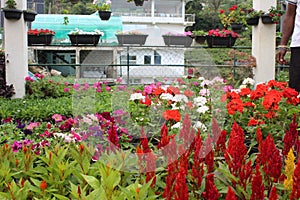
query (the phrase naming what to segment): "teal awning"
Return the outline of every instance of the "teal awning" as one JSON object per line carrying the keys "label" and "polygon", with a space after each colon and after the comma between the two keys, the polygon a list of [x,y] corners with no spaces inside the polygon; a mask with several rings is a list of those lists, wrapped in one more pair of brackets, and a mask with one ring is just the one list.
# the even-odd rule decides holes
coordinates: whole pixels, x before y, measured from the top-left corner
{"label": "teal awning", "polygon": [[[115,34],[118,31],[122,30],[122,20],[120,16],[112,16],[108,21],[104,21],[100,19],[97,12],[91,15],[81,15],[59,14],[38,14],[35,19],[35,20],[31,25],[31,29],[36,29],[34,28],[40,29],[40,28],[52,30],[56,32],[54,39],[52,43],[57,44],[67,40],[68,38],[68,33],[76,28],[80,29],[84,31],[93,31],[97,29],[104,32],[104,36],[101,37],[101,39],[109,43],[117,41]],[[69,24],[65,25],[64,22],[64,17],[68,17]]]}

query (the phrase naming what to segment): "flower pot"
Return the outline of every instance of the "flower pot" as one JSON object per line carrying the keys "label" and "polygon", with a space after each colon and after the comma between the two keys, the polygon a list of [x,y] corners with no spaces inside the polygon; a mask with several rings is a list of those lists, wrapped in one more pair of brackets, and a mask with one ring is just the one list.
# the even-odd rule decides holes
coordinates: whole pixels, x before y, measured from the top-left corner
{"label": "flower pot", "polygon": [[265,24],[274,24],[273,20],[271,19],[273,18],[268,15],[266,14],[261,16],[262,18],[262,23]]}
{"label": "flower pot", "polygon": [[255,26],[258,25],[259,21],[259,17],[257,16],[255,17],[249,18],[246,20],[247,24],[251,26]]}
{"label": "flower pot", "polygon": [[25,21],[29,22],[33,22],[34,21],[37,14],[37,13],[32,11],[28,11],[24,10],[23,13],[23,17]]}
{"label": "flower pot", "polygon": [[13,20],[18,20],[20,19],[22,14],[22,10],[14,9],[3,9],[4,15],[6,19]]}
{"label": "flower pot", "polygon": [[195,36],[195,41],[199,44],[204,44],[206,39],[206,36]]}
{"label": "flower pot", "polygon": [[52,41],[53,37],[53,35],[49,34],[45,35],[28,35],[28,44],[29,46],[34,45],[50,45]]}
{"label": "flower pot", "polygon": [[169,46],[172,45],[178,45],[187,47],[191,46],[193,39],[191,37],[187,36],[178,36],[168,35],[164,35],[163,37],[165,45]]}
{"label": "flower pot", "polygon": [[229,37],[219,37],[207,36],[206,40],[207,40],[208,47],[217,47],[215,46],[222,47],[230,47],[234,46],[236,39],[237,38]]}
{"label": "flower pot", "polygon": [[144,2],[144,0],[134,0],[135,5],[138,6],[143,6]]}
{"label": "flower pot", "polygon": [[97,46],[99,42],[101,35],[82,34],[68,34],[70,40],[72,45],[77,45],[75,46],[82,45],[92,45]]}
{"label": "flower pot", "polygon": [[242,30],[243,26],[243,24],[237,23],[231,23],[230,26],[233,31],[237,31]]}
{"label": "flower pot", "polygon": [[111,11],[98,11],[99,16],[101,19],[102,20],[109,20],[111,16]]}
{"label": "flower pot", "polygon": [[149,35],[126,35],[118,34],[120,35],[116,35],[118,42],[120,45],[133,44],[139,44],[140,46],[145,44],[146,40],[148,36]]}

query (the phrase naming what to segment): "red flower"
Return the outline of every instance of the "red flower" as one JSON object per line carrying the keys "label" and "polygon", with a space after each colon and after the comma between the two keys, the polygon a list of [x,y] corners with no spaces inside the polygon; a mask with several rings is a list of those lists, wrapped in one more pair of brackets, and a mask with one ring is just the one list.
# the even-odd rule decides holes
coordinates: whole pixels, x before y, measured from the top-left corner
{"label": "red flower", "polygon": [[220,10],[219,11],[220,15],[221,14],[225,13],[225,11],[226,10],[222,9]]}
{"label": "red flower", "polygon": [[185,90],[184,93],[184,95],[188,97],[191,97],[195,94],[190,90]]}
{"label": "red flower", "polygon": [[179,122],[181,117],[180,112],[177,110],[167,110],[165,111],[164,111],[162,115],[164,116],[162,117],[166,119],[164,120],[173,120],[177,122]]}
{"label": "red flower", "polygon": [[243,108],[243,103],[241,99],[233,99],[229,102],[228,102],[226,106],[228,111],[228,114],[234,115],[236,111],[237,111],[241,113],[243,112],[244,106]]}
{"label": "red flower", "polygon": [[269,200],[278,200],[278,196],[277,193],[276,188],[274,185],[272,188],[269,196]]}
{"label": "red flower", "polygon": [[202,194],[203,198],[206,200],[218,200],[218,199],[220,195],[214,183],[214,174],[208,174],[206,177],[205,193],[204,191]]}
{"label": "red flower", "polygon": [[262,180],[262,176],[260,172],[260,169],[258,165],[256,165],[256,172],[254,178],[253,176],[252,185],[252,191],[250,200],[264,200],[264,185]]}
{"label": "red flower", "polygon": [[47,185],[46,181],[43,180],[40,185],[40,189],[44,191],[47,187]]}
{"label": "red flower", "polygon": [[292,192],[290,196],[290,200],[299,200],[300,198],[300,160],[299,160],[296,166],[293,177],[293,187]]}
{"label": "red flower", "polygon": [[237,200],[237,198],[235,194],[230,186],[228,186],[228,193],[227,191],[226,199],[224,200]]}
{"label": "red flower", "polygon": [[298,133],[297,127],[298,129],[298,124],[296,120],[296,116],[295,114],[292,123],[291,122],[290,127],[288,131],[287,129],[283,139],[284,146],[283,147],[282,154],[286,156],[291,148],[297,144],[298,136],[299,138]]}

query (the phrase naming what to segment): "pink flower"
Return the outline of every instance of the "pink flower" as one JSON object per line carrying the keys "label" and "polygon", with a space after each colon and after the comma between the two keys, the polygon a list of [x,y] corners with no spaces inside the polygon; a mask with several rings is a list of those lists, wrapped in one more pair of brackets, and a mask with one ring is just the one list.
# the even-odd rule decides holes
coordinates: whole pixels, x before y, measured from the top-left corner
{"label": "pink flower", "polygon": [[64,88],[64,92],[69,92],[69,88]]}
{"label": "pink flower", "polygon": [[62,116],[58,114],[54,114],[52,117],[52,120],[53,118],[55,122],[61,122],[62,120]]}

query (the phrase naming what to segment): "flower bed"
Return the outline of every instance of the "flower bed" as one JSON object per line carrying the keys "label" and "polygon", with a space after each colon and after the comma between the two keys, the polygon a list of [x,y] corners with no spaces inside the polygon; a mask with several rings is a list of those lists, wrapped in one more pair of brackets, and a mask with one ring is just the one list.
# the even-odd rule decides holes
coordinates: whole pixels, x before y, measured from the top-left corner
{"label": "flower bed", "polygon": [[[98,82],[93,85],[85,84],[52,83],[37,74],[37,81],[27,78],[28,89],[32,91],[26,99],[16,100],[0,100],[7,104],[1,102],[0,149],[0,196],[4,199],[58,198],[63,199],[127,199],[144,197],[140,199],[253,199],[300,199],[300,142],[298,130],[299,104],[298,92],[288,87],[286,83],[271,81],[259,84],[253,89],[253,79],[246,79],[238,90],[226,85],[224,80],[217,77],[212,80],[190,78],[177,80],[171,86],[158,83],[131,88],[121,85],[110,87],[105,83]],[[73,114],[67,116],[60,113],[49,113],[50,118],[41,120],[22,119],[21,115],[30,101],[35,100],[39,93],[58,89],[63,92],[57,94],[56,98],[72,98],[72,106]],[[110,111],[98,109],[95,103],[113,105]],[[5,110],[1,109],[17,102],[20,102],[14,115],[8,115],[16,106]],[[42,116],[44,107],[38,105],[30,108],[32,112],[40,111]],[[43,87],[39,88],[38,82],[42,82]],[[48,101],[50,97],[41,95]],[[36,93],[35,98],[29,98]]]}

